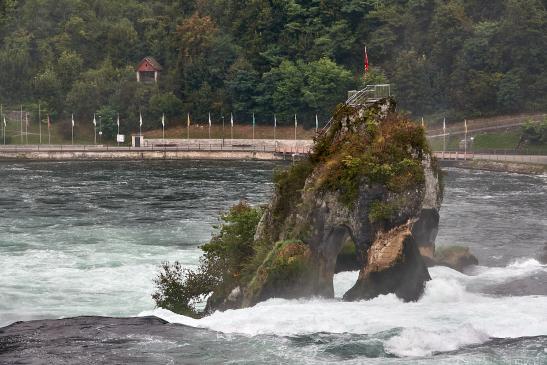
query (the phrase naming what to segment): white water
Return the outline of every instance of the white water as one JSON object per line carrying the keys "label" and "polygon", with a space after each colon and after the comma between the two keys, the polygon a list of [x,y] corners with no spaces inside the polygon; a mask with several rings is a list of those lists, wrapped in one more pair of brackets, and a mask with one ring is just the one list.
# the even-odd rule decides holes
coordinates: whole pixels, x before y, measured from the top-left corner
{"label": "white water", "polygon": [[[250,308],[220,312],[198,320],[175,314],[164,309],[142,312],[140,316],[153,315],[171,322],[223,332],[250,335],[270,334],[284,336],[307,334],[322,332],[337,333],[376,334],[396,328],[401,329],[400,333],[383,341],[387,351],[398,356],[426,356],[438,351],[452,351],[466,345],[483,343],[492,338],[514,338],[528,336],[545,335],[547,331],[547,296],[492,296],[470,292],[467,287],[473,284],[501,283],[520,277],[547,272],[547,266],[531,259],[518,261],[503,268],[478,267],[471,277],[444,267],[436,267],[429,270],[433,280],[427,283],[424,295],[417,303],[404,303],[392,295],[381,296],[370,301],[348,302],[321,299],[301,300],[272,299]],[[335,279],[336,292],[340,293],[342,288],[348,288],[355,282],[357,272],[338,274]]]}

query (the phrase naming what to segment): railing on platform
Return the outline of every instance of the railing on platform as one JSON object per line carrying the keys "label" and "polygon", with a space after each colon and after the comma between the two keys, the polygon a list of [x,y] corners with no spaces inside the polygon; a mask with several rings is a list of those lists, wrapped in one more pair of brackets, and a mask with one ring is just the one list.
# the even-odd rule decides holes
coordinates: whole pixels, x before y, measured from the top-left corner
{"label": "railing on platform", "polygon": [[[383,98],[390,97],[391,95],[391,91],[390,84],[378,84],[374,85],[366,85],[363,89],[359,90],[353,90],[348,92],[348,98],[345,102],[346,105],[355,106],[360,106],[370,104],[375,102]],[[332,116],[322,129],[320,133],[321,134],[325,133],[329,129],[332,122]]]}
{"label": "railing on platform", "polygon": [[377,101],[383,98],[391,96],[390,84],[378,84],[374,85],[368,85],[364,88],[360,90],[356,91],[352,91],[348,92],[348,98],[346,102],[347,105],[355,106],[364,105]]}

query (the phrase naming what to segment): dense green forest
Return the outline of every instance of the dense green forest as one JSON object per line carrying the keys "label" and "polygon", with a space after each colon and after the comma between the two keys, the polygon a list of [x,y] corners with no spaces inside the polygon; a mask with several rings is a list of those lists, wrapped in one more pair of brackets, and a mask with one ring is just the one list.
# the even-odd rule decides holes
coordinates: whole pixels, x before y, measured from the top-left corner
{"label": "dense green forest", "polygon": [[[14,106],[23,103],[27,109],[35,110],[38,100],[55,121],[74,113],[79,118],[90,118],[96,112],[109,119],[119,112],[123,119],[136,121],[139,111],[157,124],[146,123],[145,127],[157,126],[164,111],[169,119],[181,119],[190,111],[194,120],[204,120],[210,111],[215,119],[233,112],[238,120],[249,120],[251,113],[256,113],[258,123],[270,123],[275,112],[281,123],[288,123],[294,113],[301,115],[301,120],[311,126],[316,112],[324,119],[336,104],[344,99],[347,91],[367,83],[390,82],[401,107],[416,116],[447,117],[452,120],[467,116],[547,110],[547,0],[149,0],[0,0],[0,103]],[[157,86],[136,83],[135,67],[144,56],[154,56],[164,68]],[[363,45],[368,47],[370,73],[363,79]]]}

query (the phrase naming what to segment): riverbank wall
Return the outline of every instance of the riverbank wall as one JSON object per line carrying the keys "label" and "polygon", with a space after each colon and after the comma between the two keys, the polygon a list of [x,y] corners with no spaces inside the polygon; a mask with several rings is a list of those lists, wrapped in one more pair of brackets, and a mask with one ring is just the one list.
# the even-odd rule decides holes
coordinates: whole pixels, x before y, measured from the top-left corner
{"label": "riverbank wall", "polygon": [[547,164],[520,163],[512,162],[505,162],[482,160],[474,160],[472,161],[455,161],[449,166],[474,170],[478,170],[498,172],[504,172],[533,175],[538,175],[547,174]]}
{"label": "riverbank wall", "polygon": [[19,151],[15,152],[9,151],[0,151],[0,160],[19,160],[54,161],[87,160],[104,160],[108,161],[121,160],[195,160],[262,160],[267,161],[286,160],[295,157],[288,153],[282,153],[258,151],[186,151],[178,150],[174,151],[164,150],[135,150],[117,151]]}

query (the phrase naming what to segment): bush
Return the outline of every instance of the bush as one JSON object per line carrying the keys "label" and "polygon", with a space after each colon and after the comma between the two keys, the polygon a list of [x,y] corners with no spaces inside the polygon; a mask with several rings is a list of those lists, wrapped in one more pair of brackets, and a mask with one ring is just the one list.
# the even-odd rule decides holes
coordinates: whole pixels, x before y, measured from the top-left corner
{"label": "bush", "polygon": [[529,120],[522,128],[522,135],[521,139],[527,143],[535,145],[538,145],[543,143],[547,143],[547,120],[540,123],[533,123]]}
{"label": "bush", "polygon": [[100,108],[96,113],[97,118],[100,120],[100,124],[98,121],[98,127],[102,128],[103,138],[107,139],[116,140],[117,130],[117,118],[118,114],[116,110],[110,106],[107,105]]}
{"label": "bush", "polygon": [[149,103],[150,113],[155,117],[159,119],[163,113],[168,118],[178,117],[182,116],[183,105],[182,101],[178,98],[172,93],[164,93],[162,94],[156,94],[151,97]]}
{"label": "bush", "polygon": [[380,201],[376,201],[372,203],[369,214],[369,221],[372,223],[381,222],[379,221],[389,220],[395,212],[395,208],[393,204],[385,202]]}
{"label": "bush", "polygon": [[158,306],[182,314],[196,317],[203,314],[196,310],[194,303],[203,299],[207,295],[212,293],[211,301],[222,299],[234,288],[242,284],[242,272],[255,254],[254,241],[255,231],[262,214],[262,208],[254,208],[243,201],[234,206],[221,218],[223,222],[220,227],[219,233],[212,238],[210,242],[201,247],[204,253],[200,260],[200,265],[196,270],[185,269],[177,262],[171,264],[167,262],[162,264],[158,275],[154,281],[156,290],[152,296]]}

